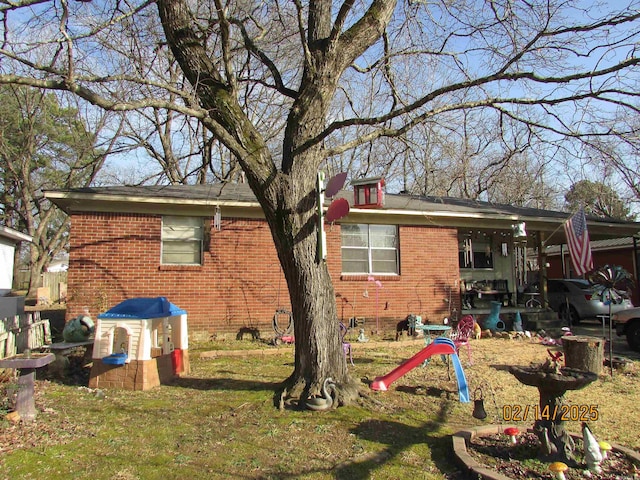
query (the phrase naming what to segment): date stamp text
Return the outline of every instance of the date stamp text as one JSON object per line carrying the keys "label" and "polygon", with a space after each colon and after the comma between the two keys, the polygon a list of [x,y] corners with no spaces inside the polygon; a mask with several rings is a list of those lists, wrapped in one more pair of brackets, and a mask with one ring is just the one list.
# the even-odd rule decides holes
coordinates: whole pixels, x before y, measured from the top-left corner
{"label": "date stamp text", "polygon": [[511,404],[505,404],[502,408],[502,420],[506,422],[551,421],[577,421],[582,422],[593,421],[597,421],[599,417],[598,406],[594,405],[575,404],[554,406],[548,405],[543,406],[537,405]]}

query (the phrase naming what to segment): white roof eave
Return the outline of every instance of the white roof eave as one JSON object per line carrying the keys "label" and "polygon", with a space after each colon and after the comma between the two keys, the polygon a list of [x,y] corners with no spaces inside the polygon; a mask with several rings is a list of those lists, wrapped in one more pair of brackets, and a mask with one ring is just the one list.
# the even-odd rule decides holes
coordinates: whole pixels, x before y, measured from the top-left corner
{"label": "white roof eave", "polygon": [[[463,228],[498,229],[506,230],[516,223],[525,222],[527,230],[543,232],[559,241],[564,235],[562,225],[566,219],[558,217],[521,215],[499,211],[494,212],[478,211],[471,208],[459,208],[426,210],[408,209],[360,208],[352,207],[348,215],[336,222],[343,223],[370,222],[374,221],[413,225],[427,225]],[[260,205],[257,201],[223,199],[221,198],[201,198],[169,197],[138,195],[115,195],[96,193],[57,191],[48,191],[46,196],[67,211],[141,212],[159,214],[167,214],[167,207],[173,207],[176,213],[186,215],[196,215],[211,211],[215,206],[223,209],[223,216],[242,216],[248,218],[265,218]],[[609,236],[616,237],[636,234],[640,229],[628,224],[587,221],[589,230],[602,237]]]}
{"label": "white roof eave", "polygon": [[16,242],[26,241],[27,242],[32,242],[33,237],[29,235],[15,230],[8,227],[2,226],[0,224],[0,237],[4,237]]}

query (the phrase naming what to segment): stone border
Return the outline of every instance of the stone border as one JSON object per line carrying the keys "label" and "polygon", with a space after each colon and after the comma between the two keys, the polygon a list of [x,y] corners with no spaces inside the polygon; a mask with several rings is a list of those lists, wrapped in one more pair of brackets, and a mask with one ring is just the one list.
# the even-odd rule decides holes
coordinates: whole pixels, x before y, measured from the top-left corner
{"label": "stone border", "polygon": [[479,478],[487,480],[513,480],[508,477],[494,470],[487,468],[475,460],[467,451],[467,444],[477,436],[486,436],[498,433],[513,425],[497,425],[488,425],[460,431],[453,434],[452,438],[454,454],[459,463],[465,468],[465,473],[473,474]]}
{"label": "stone border", "polygon": [[[517,480],[506,476],[477,462],[467,451],[467,444],[473,439],[478,436],[486,436],[502,432],[507,428],[514,425],[500,425],[492,424],[459,431],[452,435],[452,439],[454,454],[459,463],[465,468],[465,472],[485,480]],[[640,453],[625,447],[612,443],[612,450],[617,451],[624,454],[634,461],[640,464]],[[570,434],[577,439],[582,437],[576,434]]]}

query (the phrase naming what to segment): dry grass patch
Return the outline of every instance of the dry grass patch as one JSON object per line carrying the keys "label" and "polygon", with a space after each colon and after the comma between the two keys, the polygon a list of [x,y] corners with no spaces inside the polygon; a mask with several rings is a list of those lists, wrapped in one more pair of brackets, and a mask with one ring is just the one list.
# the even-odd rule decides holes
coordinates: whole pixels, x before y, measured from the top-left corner
{"label": "dry grass patch", "polygon": [[[376,377],[387,373],[422,348],[421,341],[406,342],[402,344],[354,345],[355,366],[350,369],[363,383],[360,403],[326,412],[287,410],[281,413],[273,405],[273,391],[292,371],[293,349],[281,347],[275,355],[235,357],[199,358],[199,353],[220,347],[204,343],[191,350],[192,373],[187,377],[146,392],[107,390],[104,397],[87,388],[40,380],[37,385],[37,406],[40,413],[35,423],[14,425],[0,420],[0,478],[151,479],[294,479],[367,479],[455,479],[461,475],[452,459],[450,434],[461,428],[501,420],[503,405],[537,404],[537,389],[519,384],[506,369],[509,365],[526,365],[545,361],[547,347],[528,340],[483,339],[472,342],[474,365],[467,365],[465,351],[461,356],[471,394],[481,385],[489,418],[483,422],[471,417],[472,405],[459,403],[454,372],[437,356],[425,367],[418,367],[396,381],[387,392],[371,392],[367,385]],[[598,437],[639,449],[638,370],[634,364],[612,376],[605,375],[583,390],[566,393],[568,403],[597,405],[599,419],[590,425]],[[569,426],[577,432],[579,423]]]}

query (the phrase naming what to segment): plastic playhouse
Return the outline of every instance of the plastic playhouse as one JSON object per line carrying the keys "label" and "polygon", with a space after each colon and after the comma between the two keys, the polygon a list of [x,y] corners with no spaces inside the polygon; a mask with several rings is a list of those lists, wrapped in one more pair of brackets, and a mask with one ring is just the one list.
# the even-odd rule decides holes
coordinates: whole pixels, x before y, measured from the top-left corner
{"label": "plastic playhouse", "polygon": [[167,382],[182,374],[189,373],[187,313],[163,297],[154,298],[133,298],[124,301],[97,317],[93,350],[93,362],[89,383],[90,388],[118,388],[130,390],[146,390]]}

